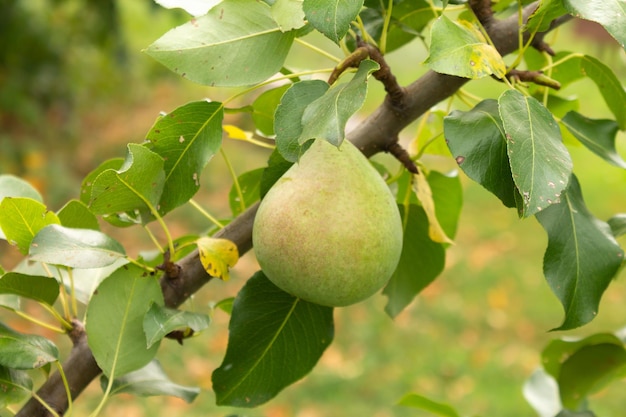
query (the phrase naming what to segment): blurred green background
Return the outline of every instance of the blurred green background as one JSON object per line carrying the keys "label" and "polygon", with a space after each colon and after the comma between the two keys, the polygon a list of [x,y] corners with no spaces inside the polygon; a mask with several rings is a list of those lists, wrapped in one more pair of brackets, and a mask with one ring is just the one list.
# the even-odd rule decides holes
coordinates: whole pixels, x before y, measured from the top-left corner
{"label": "blurred green background", "polygon": [[[311,374],[259,409],[245,410],[216,407],[211,389],[211,372],[220,364],[226,348],[228,315],[216,310],[211,329],[180,345],[165,342],[158,356],[171,378],[181,384],[202,387],[202,393],[192,405],[170,397],[140,399],[124,395],[111,400],[103,415],[135,417],[146,416],[260,416],[275,417],[370,416],[375,417],[428,415],[394,405],[405,393],[413,392],[453,405],[464,415],[501,416],[535,416],[522,397],[522,384],[539,364],[541,348],[554,337],[581,336],[601,331],[613,332],[626,326],[626,288],[624,271],[606,292],[597,319],[586,327],[563,334],[548,332],[562,321],[562,308],[543,279],[541,264],[547,240],[543,230],[534,219],[520,221],[514,211],[505,209],[496,198],[462,176],[465,192],[461,223],[455,245],[448,250],[446,271],[393,321],[383,311],[386,299],[380,295],[358,305],[335,310],[336,339]],[[28,2],[0,0],[0,170],[2,174],[11,173],[29,180],[42,192],[50,208],[57,211],[67,199],[78,197],[81,178],[107,158],[124,156],[127,142],[140,142],[161,111],[168,112],[189,101],[210,98],[218,101],[233,94],[182,81],[140,51],[171,28],[189,19],[183,11],[163,9],[149,0],[122,1],[108,0],[32,0]],[[603,221],[618,212],[626,212],[626,172],[607,165],[581,147],[571,147],[576,171],[591,211]],[[571,25],[548,37],[556,50],[581,49],[610,65],[622,80],[626,80],[626,54],[599,33]],[[216,216],[229,216],[226,195],[232,182],[219,155],[207,167],[197,201]],[[212,282],[194,298],[192,308],[205,312],[209,304],[233,295],[257,268],[252,252],[241,258],[228,283]],[[401,83],[407,84],[424,71],[425,48],[413,42],[387,58]],[[269,152],[226,138],[224,146],[238,174],[263,165]],[[625,384],[617,382],[591,398],[598,416],[618,416],[626,409]],[[592,84],[579,81],[559,94],[579,97],[583,114],[599,118],[608,112]],[[183,207],[167,217],[174,236],[200,232],[210,226],[200,215]],[[108,230],[126,246],[130,255],[152,248],[148,239],[134,230]],[[75,405],[75,416],[88,415],[100,397],[100,387],[94,382]],[[469,83],[467,91],[496,98],[502,87],[490,79]],[[0,263],[7,269],[20,260],[17,252],[3,243],[0,247]],[[372,84],[363,115],[381,102],[382,87]],[[2,313],[19,330],[40,333],[40,329]],[[312,56],[304,52],[293,58],[293,64],[304,63]],[[309,41],[333,49],[329,42],[313,36]],[[624,135],[617,140],[620,153],[626,155]],[[229,116],[226,122],[246,125],[248,121]],[[69,348],[66,338],[55,338],[62,349]],[[410,140],[416,128],[410,127],[404,140]]]}

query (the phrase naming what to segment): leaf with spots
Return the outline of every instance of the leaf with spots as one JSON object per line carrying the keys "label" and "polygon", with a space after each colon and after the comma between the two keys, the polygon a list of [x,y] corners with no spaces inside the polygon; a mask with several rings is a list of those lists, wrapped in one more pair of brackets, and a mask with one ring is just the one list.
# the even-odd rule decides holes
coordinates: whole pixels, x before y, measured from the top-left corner
{"label": "leaf with spots", "polygon": [[619,269],[624,259],[624,252],[614,238],[609,225],[595,218],[589,211],[584,203],[580,187],[576,177],[572,176],[569,187],[560,198],[560,202],[552,205],[536,214],[537,219],[548,234],[548,246],[545,253],[543,269],[546,279],[552,290],[561,302],[565,311],[565,318],[562,324],[554,330],[567,330],[581,326],[591,321],[597,314],[601,297]]}
{"label": "leaf with spots", "polygon": [[303,301],[281,290],[269,281],[261,271],[248,280],[235,299],[229,326],[229,337],[227,350],[222,364],[213,373],[212,380],[217,404],[240,407],[255,407],[268,401],[277,395],[281,390],[300,379],[310,372],[334,337],[333,309]]}
{"label": "leaf with spots", "polygon": [[431,30],[431,41],[428,58],[425,62],[431,70],[439,73],[474,79],[480,78],[491,75],[501,78],[506,74],[506,66],[501,56],[494,47],[486,43],[482,35],[467,22],[457,23],[442,15],[434,23]]}
{"label": "leaf with spots", "polygon": [[6,367],[0,366],[0,409],[5,409],[8,405],[20,402],[30,397],[30,393],[33,388],[33,383],[29,375],[24,371],[12,369]]}
{"label": "leaf with spots", "polygon": [[175,208],[185,203],[195,195],[200,186],[200,176],[205,166],[219,150],[222,142],[222,131],[223,107],[221,103],[203,100],[189,103],[182,106],[167,114],[160,116],[147,134],[148,142],[145,146],[153,152],[161,156],[164,161],[165,181],[162,195],[158,204],[159,213],[163,215]]}
{"label": "leaf with spots", "polygon": [[198,239],[197,244],[201,262],[206,272],[213,277],[226,281],[230,278],[229,273],[229,268],[234,266],[237,262],[239,257],[237,247],[231,240],[207,237]]}
{"label": "leaf with spots", "polygon": [[516,207],[516,196],[517,190],[512,177],[508,156],[504,130],[498,109],[497,100],[489,99],[481,102],[472,109],[465,112],[457,110],[450,113],[444,120],[444,132],[450,151],[461,168],[469,178],[477,182],[500,199],[506,207]]}
{"label": "leaf with spots", "polygon": [[15,331],[0,323],[0,365],[9,368],[22,370],[35,369],[39,368],[50,363],[55,362],[59,359],[59,353],[57,347],[49,340],[41,336],[24,334]]}
{"label": "leaf with spots", "polygon": [[559,128],[551,113],[536,99],[526,96],[515,90],[507,90],[499,97],[499,112],[506,136],[507,151],[510,163],[513,180],[522,198],[522,205],[521,216],[527,217],[538,212],[552,204],[558,203],[562,192],[567,186],[573,165],[570,155],[562,141]]}
{"label": "leaf with spots", "polygon": [[224,0],[204,15],[169,31],[146,49],[146,53],[176,73],[195,82],[205,85],[225,87],[244,86],[260,83],[279,72],[295,38],[295,31],[283,32],[273,18],[270,6],[265,2],[254,0]]}

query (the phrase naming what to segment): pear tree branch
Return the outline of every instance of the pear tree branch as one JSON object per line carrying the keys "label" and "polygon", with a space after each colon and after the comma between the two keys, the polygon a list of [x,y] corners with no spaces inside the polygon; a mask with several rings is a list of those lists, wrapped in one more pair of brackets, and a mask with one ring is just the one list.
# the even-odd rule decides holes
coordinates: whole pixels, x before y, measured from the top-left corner
{"label": "pear tree branch", "polygon": [[[398,106],[388,95],[382,104],[353,130],[347,134],[347,139],[351,141],[368,157],[380,152],[389,152],[397,141],[398,134],[410,123],[418,118],[436,104],[452,95],[469,80],[462,78],[429,71],[418,79],[403,89],[402,106]],[[194,251],[177,263],[180,267],[176,276],[163,276],[160,280],[166,306],[177,307],[212,279],[205,271],[200,262],[198,252]],[[87,344],[87,336],[80,323],[76,323],[77,329],[73,339],[74,345],[63,367],[73,399],[77,396],[101,373]],[[234,241],[241,255],[252,248],[252,227],[258,203],[248,208],[215,236]],[[486,29],[495,46],[503,56],[517,50],[518,21],[515,15],[503,20],[490,19]],[[67,411],[68,401],[61,377],[56,371],[37,391],[38,397],[45,402],[61,416]],[[53,416],[36,399],[31,398],[17,414],[17,417],[49,417]],[[538,7],[536,2],[523,9],[525,19]],[[484,5],[488,2],[478,1],[476,5]],[[566,20],[562,19],[559,24]]]}

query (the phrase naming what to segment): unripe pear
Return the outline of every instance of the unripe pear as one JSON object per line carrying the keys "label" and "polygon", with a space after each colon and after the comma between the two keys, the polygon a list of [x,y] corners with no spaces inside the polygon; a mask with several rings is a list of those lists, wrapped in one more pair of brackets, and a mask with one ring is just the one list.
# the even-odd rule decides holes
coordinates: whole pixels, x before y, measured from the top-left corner
{"label": "unripe pear", "polygon": [[253,243],[257,260],[268,279],[284,291],[309,302],[327,306],[346,306],[370,297],[385,285],[396,269],[402,249],[403,229],[397,205],[386,183],[361,152],[346,139],[339,148],[323,140],[317,139],[295,164],[273,185],[260,204],[253,227]]}

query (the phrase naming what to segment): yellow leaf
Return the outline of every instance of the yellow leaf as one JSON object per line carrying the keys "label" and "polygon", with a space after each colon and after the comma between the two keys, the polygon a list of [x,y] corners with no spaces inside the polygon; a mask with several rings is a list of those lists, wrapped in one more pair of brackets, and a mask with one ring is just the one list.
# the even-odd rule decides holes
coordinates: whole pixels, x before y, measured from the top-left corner
{"label": "yellow leaf", "polygon": [[223,125],[223,129],[227,134],[230,138],[234,139],[243,140],[247,140],[251,139],[252,135],[250,132],[247,132],[234,125]]}
{"label": "yellow leaf", "polygon": [[219,278],[225,281],[229,280],[229,268],[234,266],[238,260],[238,250],[236,245],[229,240],[209,237],[204,237],[197,240],[197,245],[201,262],[206,272],[213,277]]}
{"label": "yellow leaf", "polygon": [[429,238],[435,242],[453,244],[453,242],[446,234],[442,228],[436,216],[434,202],[431,189],[425,176],[422,169],[420,173],[413,175],[412,187],[426,214],[429,222]]}

